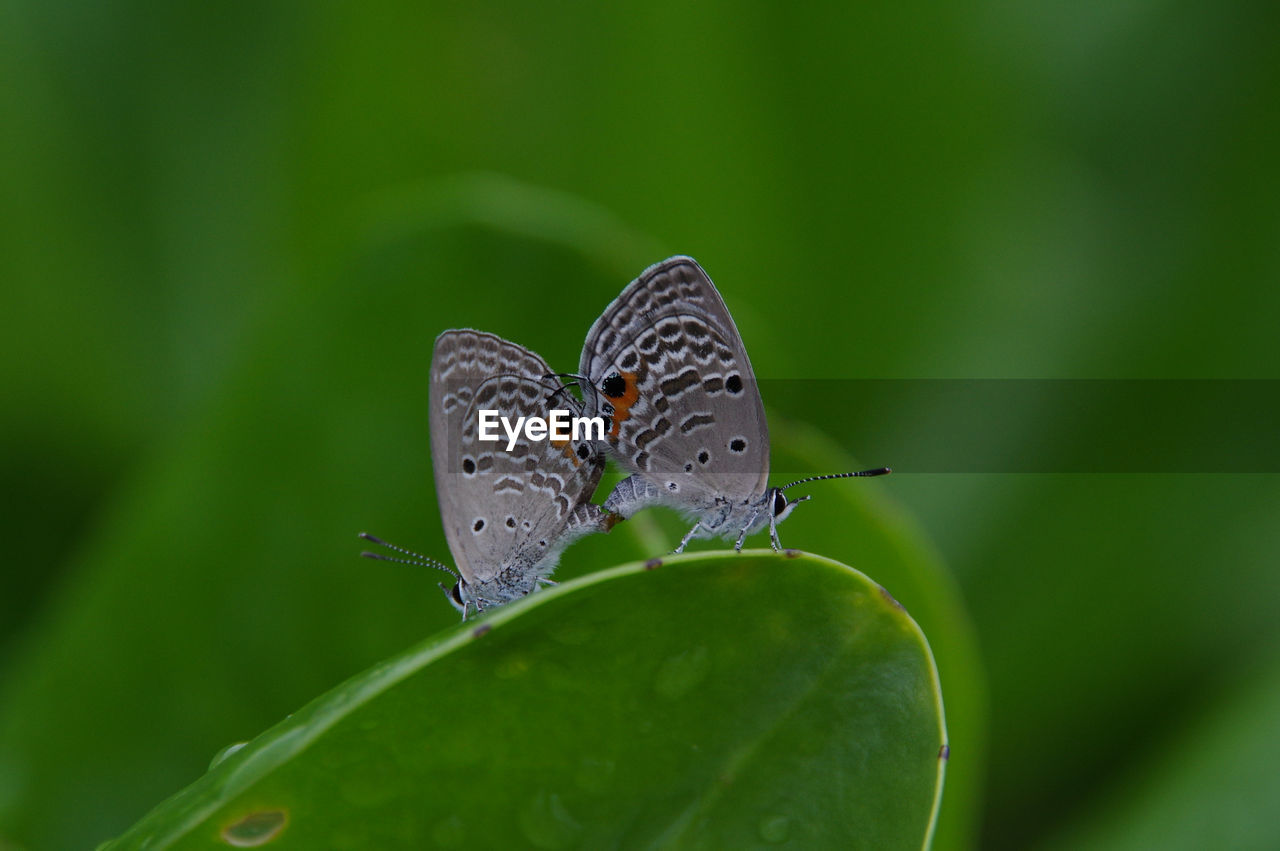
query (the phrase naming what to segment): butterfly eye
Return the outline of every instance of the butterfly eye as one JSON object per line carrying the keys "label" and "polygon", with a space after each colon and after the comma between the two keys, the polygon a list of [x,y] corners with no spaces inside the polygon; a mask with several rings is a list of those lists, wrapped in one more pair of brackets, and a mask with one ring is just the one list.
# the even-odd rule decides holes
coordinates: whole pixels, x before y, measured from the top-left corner
{"label": "butterfly eye", "polygon": [[775,489],[773,500],[773,513],[775,517],[780,516],[786,509],[788,505],[788,501],[784,495],[780,490]]}
{"label": "butterfly eye", "polygon": [[460,608],[465,606],[461,593],[461,581],[458,581],[453,587],[450,592],[450,595],[455,604]]}

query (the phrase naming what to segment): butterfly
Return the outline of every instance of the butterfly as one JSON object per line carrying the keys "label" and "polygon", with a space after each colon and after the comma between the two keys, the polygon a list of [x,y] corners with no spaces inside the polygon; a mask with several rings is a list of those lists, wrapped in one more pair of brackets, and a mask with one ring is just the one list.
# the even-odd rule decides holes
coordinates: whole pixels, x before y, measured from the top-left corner
{"label": "butterfly", "polygon": [[797,485],[823,479],[882,475],[891,471],[885,468],[812,477],[769,488],[769,434],[763,404],[749,358],[729,311],[706,272],[691,257],[675,256],[650,267],[626,287],[595,322],[586,337],[577,377],[587,409],[608,419],[605,448],[631,475],[617,484],[603,506],[623,518],[651,505],[671,506],[695,521],[674,552],[682,552],[693,537],[735,539],[735,550],[741,550],[745,538],[768,525],[774,550],[781,548],[776,526],[809,496],[789,500],[784,492]]}
{"label": "butterfly", "polygon": [[548,417],[553,404],[574,403],[543,359],[530,350],[492,334],[470,330],[448,330],[436,338],[430,374],[430,431],[433,471],[445,535],[458,570],[361,532],[361,537],[410,557],[406,559],[365,552],[363,556],[438,568],[454,576],[456,584],[443,590],[465,620],[471,607],[481,610],[527,595],[543,585],[554,584],[549,578],[565,546],[581,536],[609,530],[618,517],[590,502],[606,463],[598,444],[582,435],[577,440],[532,439],[527,432],[493,441],[482,440],[480,412],[493,412],[514,422],[520,417]]}

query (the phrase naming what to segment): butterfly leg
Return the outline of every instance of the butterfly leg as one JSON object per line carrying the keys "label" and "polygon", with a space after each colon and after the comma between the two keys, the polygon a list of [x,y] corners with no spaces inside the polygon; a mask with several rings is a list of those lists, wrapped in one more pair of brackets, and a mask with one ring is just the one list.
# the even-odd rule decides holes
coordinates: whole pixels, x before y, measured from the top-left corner
{"label": "butterfly leg", "polygon": [[[752,528],[758,515],[758,511],[756,511],[742,528],[734,546],[735,552],[740,553],[743,547],[745,539],[748,533]],[[772,523],[771,528],[772,531]]]}
{"label": "butterfly leg", "polygon": [[770,532],[772,548],[776,552],[781,551],[781,547],[775,519],[771,517],[770,522]]}
{"label": "butterfly leg", "polygon": [[676,554],[682,553],[689,542],[695,535],[701,526],[701,521],[697,521],[694,525],[684,536],[679,544],[673,552]]}

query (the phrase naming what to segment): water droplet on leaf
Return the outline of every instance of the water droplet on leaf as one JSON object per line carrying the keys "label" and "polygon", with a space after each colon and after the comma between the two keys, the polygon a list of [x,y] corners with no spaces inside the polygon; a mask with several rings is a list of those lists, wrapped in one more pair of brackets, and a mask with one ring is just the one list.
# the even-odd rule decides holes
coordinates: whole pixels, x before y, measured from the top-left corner
{"label": "water droplet on leaf", "polygon": [[287,813],[282,810],[266,810],[251,813],[238,821],[223,828],[222,837],[227,844],[236,847],[255,847],[263,845],[275,839],[283,830],[287,823]]}
{"label": "water droplet on leaf", "polygon": [[210,763],[209,768],[212,769],[227,758],[241,749],[248,743],[246,742],[238,742],[227,746],[215,754]]}

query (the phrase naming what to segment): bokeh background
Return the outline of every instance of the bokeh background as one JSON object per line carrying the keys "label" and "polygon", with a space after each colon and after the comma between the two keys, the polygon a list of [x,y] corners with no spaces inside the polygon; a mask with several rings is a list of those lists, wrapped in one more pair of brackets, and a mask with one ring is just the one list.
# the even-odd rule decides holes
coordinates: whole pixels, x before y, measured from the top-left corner
{"label": "bokeh background", "polygon": [[[938,651],[951,718],[972,745],[953,757],[942,841],[949,847],[1280,847],[1280,624],[1280,483],[1274,467],[1190,474],[1184,468],[940,470],[954,397],[923,379],[1256,379],[1244,389],[1274,400],[1280,368],[1280,66],[1273,3],[1136,0],[1101,3],[530,4],[9,2],[0,3],[0,424],[4,566],[0,573],[0,847],[83,848],[114,835],[201,773],[219,747],[249,738],[334,684],[454,621],[428,575],[357,560],[361,529],[443,556],[426,443],[426,380],[432,338],[445,327],[478,326],[525,343],[565,370],[574,367],[585,329],[616,292],[646,265],[676,252],[697,256],[724,292],[760,375],[782,388],[768,401],[788,440],[819,442],[899,471],[888,480],[829,484],[784,527],[784,542],[852,561],[896,590],[816,507],[837,487],[868,488],[940,559],[943,605],[923,621]],[[997,415],[991,449],[1054,458],[1122,428],[1123,408],[1057,409],[1051,392]],[[1153,439],[1211,458],[1221,445],[1202,421],[1169,416],[1150,424]],[[869,407],[851,384],[798,379],[888,379],[918,388],[907,405]],[[872,452],[929,421],[930,463]],[[975,637],[981,665],[951,663],[967,636]],[[599,543],[568,575],[610,555]]]}

